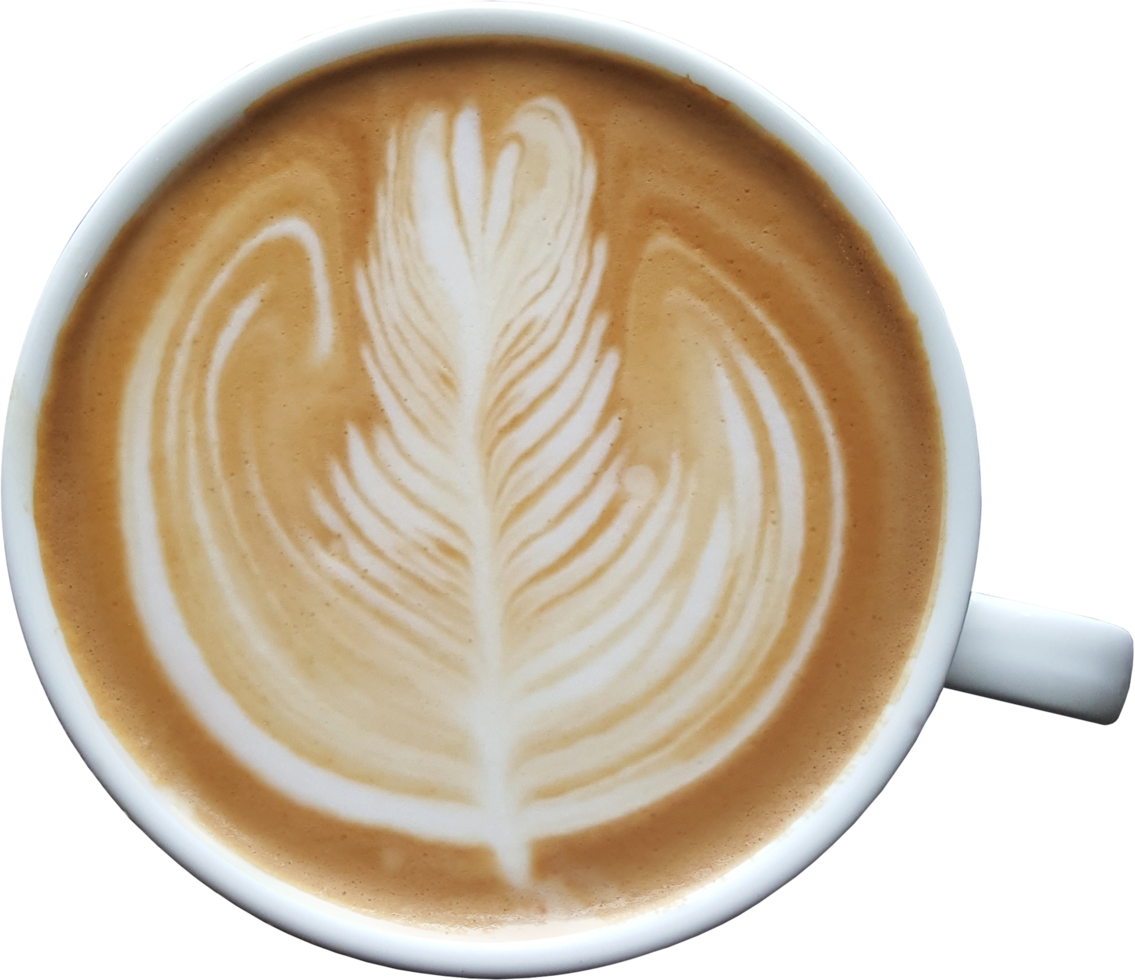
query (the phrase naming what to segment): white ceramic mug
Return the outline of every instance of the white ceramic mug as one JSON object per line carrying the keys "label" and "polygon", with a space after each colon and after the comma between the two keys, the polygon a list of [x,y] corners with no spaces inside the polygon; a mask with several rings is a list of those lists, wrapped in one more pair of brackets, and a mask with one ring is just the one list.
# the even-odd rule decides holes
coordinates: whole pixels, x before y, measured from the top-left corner
{"label": "white ceramic mug", "polygon": [[[522,975],[582,968],[633,956],[703,931],[759,901],[810,863],[855,820],[887,781],[908,750],[945,684],[1099,721],[1113,720],[1122,704],[1131,672],[1131,638],[1115,627],[983,599],[970,600],[979,508],[976,442],[962,369],[936,298],[911,248],[881,204],[845,160],[810,127],[756,86],[710,59],[643,31],[581,15],[497,5],[392,17],[315,39],[242,74],[170,125],[126,167],[91,211],[66,249],[47,287],[28,337],[13,392],[4,452],[4,528],[9,567],[22,624],[46,689],[66,729],[100,780],[147,833],[203,880],[264,919],[330,948],[393,965],[454,974]],[[30,505],[37,416],[57,331],[91,269],[121,226],[175,165],[262,95],[300,73],[384,44],[456,33],[514,34],[560,38],[641,58],[705,86],[734,103],[791,146],[824,178],[870,235],[896,276],[921,323],[940,400],[947,451],[947,528],[933,616],[904,691],[844,775],[802,819],[739,868],[675,906],[585,933],[514,943],[470,944],[384,925],[321,902],[272,880],[227,853],[185,819],[164,809],[153,789],[95,716],[59,638],[43,581]]]}

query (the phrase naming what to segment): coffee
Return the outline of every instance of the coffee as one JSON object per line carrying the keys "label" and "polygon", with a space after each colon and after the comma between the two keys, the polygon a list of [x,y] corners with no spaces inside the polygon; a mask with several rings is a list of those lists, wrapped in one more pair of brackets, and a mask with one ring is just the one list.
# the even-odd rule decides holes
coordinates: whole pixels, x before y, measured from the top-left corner
{"label": "coffee", "polygon": [[929,605],[941,534],[943,478],[941,423],[917,325],[888,269],[830,191],[792,152],[707,91],[654,68],[562,44],[501,40],[416,44],[318,72],[271,96],[184,168],[123,231],[92,278],[61,336],[40,425],[35,514],[50,591],[77,667],[102,718],[169,799],[234,851],[270,873],[333,902],[406,924],[460,930],[608,921],[677,899],[742,862],[813,804],[856,752],[900,687]]}

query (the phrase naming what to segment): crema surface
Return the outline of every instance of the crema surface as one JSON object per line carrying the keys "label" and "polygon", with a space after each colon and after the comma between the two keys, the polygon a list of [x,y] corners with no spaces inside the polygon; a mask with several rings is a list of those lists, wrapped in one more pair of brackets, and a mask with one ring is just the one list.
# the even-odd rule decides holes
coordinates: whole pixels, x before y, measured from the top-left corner
{"label": "crema surface", "polygon": [[35,512],[50,589],[77,666],[103,718],[171,800],[253,864],[331,901],[410,924],[465,929],[584,924],[672,900],[738,864],[809,807],[861,745],[900,686],[934,586],[942,519],[943,465],[939,416],[916,324],[891,276],[836,200],[793,154],[712,95],[655,70],[565,46],[500,40],[415,46],[309,76],[253,107],[242,124],[189,164],[119,236],[62,333],[40,429]]}

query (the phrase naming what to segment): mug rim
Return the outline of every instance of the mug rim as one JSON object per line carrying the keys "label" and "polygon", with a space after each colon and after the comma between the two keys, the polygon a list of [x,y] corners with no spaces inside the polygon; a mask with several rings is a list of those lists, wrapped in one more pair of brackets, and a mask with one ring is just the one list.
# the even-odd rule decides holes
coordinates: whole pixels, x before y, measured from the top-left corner
{"label": "mug rim", "polygon": [[[858,819],[908,753],[941,692],[968,604],[977,547],[980,501],[976,431],[961,361],[936,294],[912,247],[885,206],[847,160],[812,126],[756,83],[708,55],[641,27],[589,13],[531,4],[476,3],[401,11],[359,21],[306,39],[237,73],[174,118],[121,169],[77,227],[49,276],[27,333],[15,375],[3,445],[2,499],[5,551],[17,612],[35,666],[55,712],[86,763],[117,803],[164,851],[206,884],[249,912],[299,937],[357,958],[422,972],[472,976],[530,976],[581,970],[626,959],[690,938],[754,906],[809,865]],[[49,598],[32,513],[38,419],[59,333],[86,281],[123,227],[179,167],[238,121],[247,107],[303,74],[367,52],[403,43],[475,36],[506,36],[567,42],[638,60],[693,81],[733,104],[758,125],[788,145],[819,175],[871,239],[917,317],[941,416],[946,476],[938,574],[920,641],[908,664],[906,682],[877,720],[860,750],[808,810],[769,843],[726,874],[671,904],[593,928],[538,938],[497,941],[403,926],[347,910],[279,881],[226,849],[170,806],[98,715],[71,660]]]}

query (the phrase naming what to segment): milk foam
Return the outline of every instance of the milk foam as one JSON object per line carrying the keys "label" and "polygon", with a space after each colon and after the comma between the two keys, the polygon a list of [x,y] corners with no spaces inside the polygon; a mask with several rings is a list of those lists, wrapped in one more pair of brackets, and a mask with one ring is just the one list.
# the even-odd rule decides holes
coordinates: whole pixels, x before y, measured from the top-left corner
{"label": "milk foam", "polygon": [[[704,339],[713,355],[673,367],[699,391],[728,459],[708,460],[677,446],[663,462],[644,456],[614,394],[625,362],[597,302],[608,257],[604,237],[591,226],[597,166],[567,109],[550,97],[521,105],[504,131],[487,141],[475,106],[450,116],[423,108],[390,137],[370,249],[355,265],[357,309],[333,309],[320,233],[300,215],[273,215],[228,254],[212,255],[204,241],[190,264],[211,270],[204,290],[188,272],[173,276],[151,319],[132,369],[120,421],[121,515],[133,598],[155,651],[178,690],[209,732],[268,783],[300,802],[346,818],[442,841],[489,846],[509,882],[528,883],[530,843],[612,821],[671,794],[716,767],[771,716],[802,666],[827,611],[842,557],[845,499],[841,456],[827,408],[801,358],[773,322],[719,270],[668,233],[656,233],[642,260],[694,264],[742,311],[731,326],[696,282],[674,282],[658,301],[673,327]],[[276,447],[233,409],[231,364],[256,325],[274,321],[307,334],[313,371],[342,346],[358,352],[373,393],[374,421],[343,418],[342,439],[308,475],[305,516],[284,507],[265,461]],[[279,254],[309,282],[306,308],[282,307],[267,283],[235,290],[248,263]],[[799,443],[802,425],[819,429],[826,451],[822,495],[810,492]],[[735,331],[764,335],[790,367],[774,381],[735,338]],[[815,532],[825,535],[819,580],[801,582],[802,554]],[[786,641],[789,607],[804,593],[808,613]],[[734,696],[756,684],[760,694],[739,707]]]}

